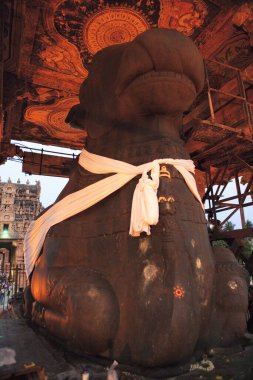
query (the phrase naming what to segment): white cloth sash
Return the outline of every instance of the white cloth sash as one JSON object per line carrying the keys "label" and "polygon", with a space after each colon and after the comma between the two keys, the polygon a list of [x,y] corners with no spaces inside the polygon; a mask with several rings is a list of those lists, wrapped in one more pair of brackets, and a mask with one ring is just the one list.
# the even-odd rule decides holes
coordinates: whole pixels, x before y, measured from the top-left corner
{"label": "white cloth sash", "polygon": [[[136,166],[120,161],[90,153],[83,149],[79,157],[79,164],[88,171],[93,173],[100,174],[117,173],[84,188],[68,195],[56,203],[35,221],[31,222],[24,239],[24,257],[27,276],[31,273],[42,248],[48,230],[54,225],[76,214],[89,208],[122,187],[137,175],[142,174],[134,192],[132,204],[130,227],[129,235],[136,236],[140,236],[141,231],[150,234],[150,225],[157,225],[159,218],[159,212],[157,194],[157,190],[159,186],[159,174],[160,168],[159,164],[169,164],[174,166],[181,174],[190,190],[203,207],[194,177],[191,173],[194,173],[194,164],[192,160],[174,159],[159,159],[142,165]],[[151,172],[149,177],[147,172]]]}

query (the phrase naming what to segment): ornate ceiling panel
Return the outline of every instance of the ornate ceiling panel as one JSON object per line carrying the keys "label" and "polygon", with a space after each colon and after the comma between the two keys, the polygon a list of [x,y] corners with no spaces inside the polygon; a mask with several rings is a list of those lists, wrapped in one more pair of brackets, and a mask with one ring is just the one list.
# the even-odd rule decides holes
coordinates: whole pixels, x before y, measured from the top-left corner
{"label": "ornate ceiling panel", "polygon": [[21,116],[19,122],[16,118],[13,120],[12,135],[12,139],[19,139],[20,135],[24,136],[24,140],[29,140],[29,135],[33,134],[33,141],[38,142],[44,141],[44,143],[69,147],[70,146],[79,149],[83,147],[86,135],[85,131],[74,129],[69,127],[65,120],[70,108],[78,103],[78,96],[71,96],[66,92],[60,90],[50,89],[45,87],[35,86],[31,84],[25,88],[23,88],[18,92],[17,101],[12,105],[13,111],[16,115],[20,114]]}
{"label": "ornate ceiling panel", "polygon": [[53,145],[66,146],[80,148],[86,136],[84,132],[71,129],[64,121],[67,113],[73,104],[78,103],[78,93],[80,85],[87,76],[90,61],[95,53],[106,46],[130,41],[145,30],[158,27],[175,28],[194,39],[205,58],[210,58],[244,68],[252,63],[252,26],[251,5],[244,1],[197,0],[57,0],[7,0],[6,9],[4,43],[5,70],[12,79],[5,82],[5,92],[8,99],[5,103],[5,140],[11,138],[40,142]]}
{"label": "ornate ceiling panel", "polygon": [[103,0],[91,1],[87,0],[73,1],[66,0],[61,2],[56,9],[54,16],[54,22],[56,30],[71,43],[75,45],[78,49],[82,58],[84,66],[87,67],[93,56],[96,52],[105,47],[110,45],[127,42],[132,40],[139,34],[152,27],[157,27],[159,15],[160,5],[159,1],[146,0],[138,1],[109,1]]}
{"label": "ornate ceiling panel", "polygon": [[61,145],[68,146],[73,146],[80,149],[83,147],[85,138],[86,135],[84,131],[77,130],[69,127],[69,125],[65,123],[65,119],[71,107],[78,103],[78,97],[68,97],[56,101],[52,104],[42,105],[43,104],[37,105],[28,106],[25,111],[24,118],[25,122],[24,125],[27,129],[31,125],[39,125],[43,130],[46,135],[51,137],[52,140],[59,141]]}
{"label": "ornate ceiling panel", "polygon": [[84,27],[83,34],[83,38],[84,44],[87,48],[88,54],[94,54],[103,48],[112,45],[131,41],[139,34],[150,28],[149,24],[144,17],[136,12],[119,7],[115,7],[107,10],[102,10],[93,15],[87,22]]}

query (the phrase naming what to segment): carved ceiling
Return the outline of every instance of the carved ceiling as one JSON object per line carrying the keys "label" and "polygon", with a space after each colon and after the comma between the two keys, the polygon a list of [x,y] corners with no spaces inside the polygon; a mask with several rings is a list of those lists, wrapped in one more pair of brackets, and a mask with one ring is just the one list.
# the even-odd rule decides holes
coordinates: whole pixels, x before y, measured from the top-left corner
{"label": "carved ceiling", "polygon": [[[3,6],[4,16],[3,56],[4,72],[4,128],[1,139],[7,141],[14,139],[38,142],[46,144],[76,148],[82,147],[85,140],[85,132],[73,129],[64,121],[69,109],[78,102],[79,86],[88,74],[89,64],[94,54],[105,46],[130,41],[138,34],[148,29],[157,27],[174,28],[189,36],[196,42],[204,57],[233,65],[244,70],[245,75],[252,71],[253,20],[252,22],[253,7],[249,1],[215,0],[71,0],[7,0]],[[213,81],[218,81],[217,70],[213,74]],[[232,78],[223,78],[224,83]],[[194,117],[200,117],[195,112]],[[188,115],[187,123],[191,119]],[[201,97],[198,102],[204,101]]]}

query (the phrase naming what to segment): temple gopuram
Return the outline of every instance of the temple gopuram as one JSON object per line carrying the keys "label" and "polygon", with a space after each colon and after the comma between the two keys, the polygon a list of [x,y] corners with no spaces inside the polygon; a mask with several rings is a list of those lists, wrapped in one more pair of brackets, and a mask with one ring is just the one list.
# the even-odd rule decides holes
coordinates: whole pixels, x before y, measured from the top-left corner
{"label": "temple gopuram", "polygon": [[17,183],[12,183],[10,177],[7,182],[0,182],[0,228],[1,232],[0,239],[1,243],[0,252],[0,266],[2,270],[8,271],[9,267],[24,263],[23,240],[26,232],[30,224],[42,210],[42,206],[39,199],[41,190],[39,181],[33,185],[29,183],[29,179],[25,184],[21,183],[19,179]]}

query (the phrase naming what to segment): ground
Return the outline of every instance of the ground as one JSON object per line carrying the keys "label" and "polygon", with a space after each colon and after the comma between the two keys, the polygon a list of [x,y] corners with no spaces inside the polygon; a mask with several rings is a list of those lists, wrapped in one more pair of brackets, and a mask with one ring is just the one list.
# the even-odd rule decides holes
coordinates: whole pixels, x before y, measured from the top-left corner
{"label": "ground", "polygon": [[[106,379],[108,374],[108,367],[111,363],[103,363],[73,354],[65,350],[54,341],[51,340],[36,327],[22,317],[20,310],[20,303],[14,303],[10,309],[0,314],[0,379],[21,379],[21,377],[11,377],[11,374],[20,373],[23,371],[29,372],[37,368],[39,375],[38,379],[59,380],[82,380],[82,374],[85,370],[89,370],[89,379]],[[163,371],[163,378],[168,379],[183,380],[188,379],[193,380],[197,379],[230,380],[253,380],[253,336],[249,334],[247,339],[239,345],[226,350],[217,349],[212,351],[205,357],[196,362],[192,362],[190,371],[183,368],[177,368],[178,371],[185,372],[177,376],[170,370],[166,377],[166,371]],[[123,368],[119,364],[117,372],[120,380],[130,380],[134,379],[139,380],[159,378],[162,372],[152,373],[152,377],[146,375],[142,376],[129,372],[129,369]],[[6,364],[8,357],[4,348],[8,348],[15,351],[15,363],[11,364]]]}

